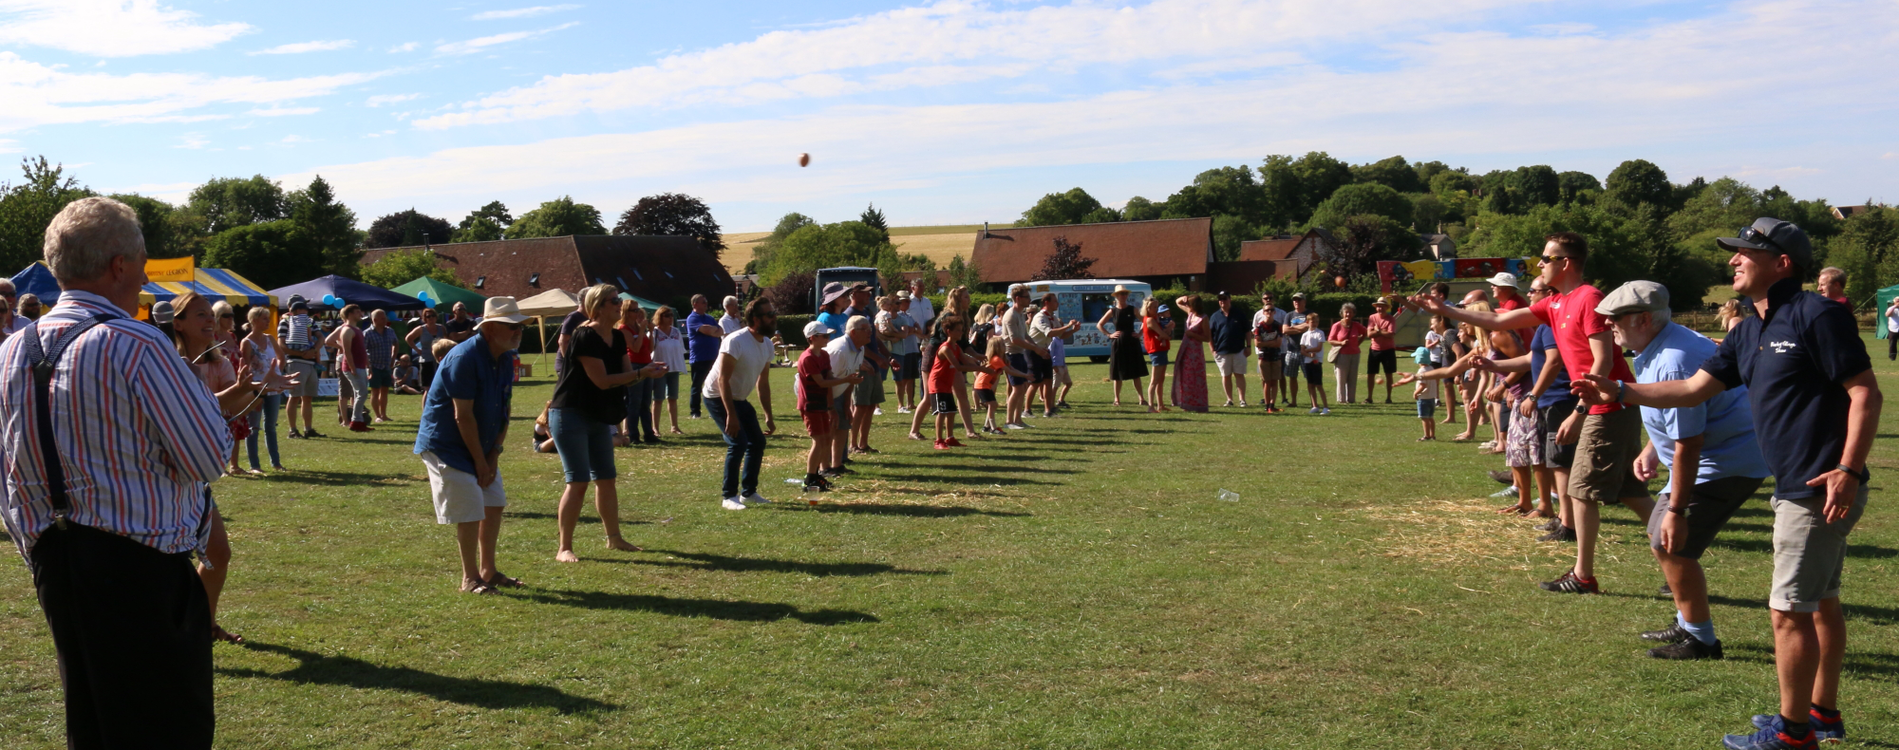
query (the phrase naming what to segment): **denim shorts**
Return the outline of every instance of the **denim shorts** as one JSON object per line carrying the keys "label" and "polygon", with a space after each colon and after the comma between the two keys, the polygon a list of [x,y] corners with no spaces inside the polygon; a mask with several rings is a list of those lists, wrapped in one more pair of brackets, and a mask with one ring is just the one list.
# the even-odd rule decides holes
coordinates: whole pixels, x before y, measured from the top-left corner
{"label": "denim shorts", "polygon": [[1417,416],[1421,419],[1429,420],[1434,418],[1438,403],[1438,399],[1417,399],[1416,405]]}
{"label": "denim shorts", "polygon": [[574,409],[556,408],[549,411],[549,429],[560,459],[565,481],[569,483],[612,480],[617,474],[614,458],[611,425],[591,419]]}
{"label": "denim shorts", "polygon": [[653,400],[677,400],[679,395],[679,384],[681,373],[676,371],[671,371],[666,374],[662,380],[655,380],[653,387]]}
{"label": "denim shorts", "polygon": [[1169,365],[1167,350],[1156,353],[1149,353],[1148,356],[1150,366],[1155,367],[1164,367]]}

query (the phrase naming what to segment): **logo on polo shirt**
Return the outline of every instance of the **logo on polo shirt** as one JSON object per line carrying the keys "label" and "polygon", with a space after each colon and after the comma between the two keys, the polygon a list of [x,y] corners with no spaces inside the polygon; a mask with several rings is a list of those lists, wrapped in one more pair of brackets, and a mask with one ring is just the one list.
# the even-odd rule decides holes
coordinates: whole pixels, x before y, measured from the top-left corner
{"label": "logo on polo shirt", "polygon": [[1775,341],[1768,344],[1773,347],[1777,354],[1784,354],[1788,351],[1796,347],[1795,343],[1787,341]]}

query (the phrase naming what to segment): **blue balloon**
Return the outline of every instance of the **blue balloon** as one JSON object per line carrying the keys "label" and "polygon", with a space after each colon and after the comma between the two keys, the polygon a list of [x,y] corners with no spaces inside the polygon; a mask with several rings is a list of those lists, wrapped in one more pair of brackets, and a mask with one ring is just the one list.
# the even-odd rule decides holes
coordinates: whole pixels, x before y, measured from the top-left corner
{"label": "blue balloon", "polygon": [[433,307],[437,305],[428,291],[423,291],[418,294],[418,299],[423,302],[426,306]]}
{"label": "blue balloon", "polygon": [[325,306],[336,307],[339,299],[333,294],[326,294],[323,299],[323,303]]}

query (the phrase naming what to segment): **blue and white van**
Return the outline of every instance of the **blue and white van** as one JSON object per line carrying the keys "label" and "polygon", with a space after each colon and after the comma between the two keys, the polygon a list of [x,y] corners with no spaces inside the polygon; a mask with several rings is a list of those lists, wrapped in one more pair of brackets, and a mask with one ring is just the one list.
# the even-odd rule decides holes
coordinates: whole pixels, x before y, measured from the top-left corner
{"label": "blue and white van", "polygon": [[1124,286],[1130,291],[1128,303],[1137,308],[1151,292],[1151,285],[1143,282],[1115,279],[1088,279],[1080,280],[1027,281],[1032,300],[1039,301],[1046,293],[1053,292],[1058,295],[1058,316],[1061,321],[1079,320],[1082,324],[1078,330],[1066,338],[1066,357],[1086,356],[1097,362],[1106,362],[1109,352],[1109,340],[1106,333],[1098,329],[1096,324],[1113,305],[1112,293],[1116,286]]}

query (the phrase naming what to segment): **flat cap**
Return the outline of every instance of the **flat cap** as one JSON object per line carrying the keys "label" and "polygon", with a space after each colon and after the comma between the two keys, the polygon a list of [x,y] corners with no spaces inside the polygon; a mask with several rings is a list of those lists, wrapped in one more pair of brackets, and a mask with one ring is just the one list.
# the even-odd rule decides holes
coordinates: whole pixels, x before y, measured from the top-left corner
{"label": "flat cap", "polygon": [[1657,282],[1641,280],[1626,283],[1607,294],[1595,309],[1595,313],[1611,316],[1651,311],[1669,308],[1670,295],[1667,288]]}

